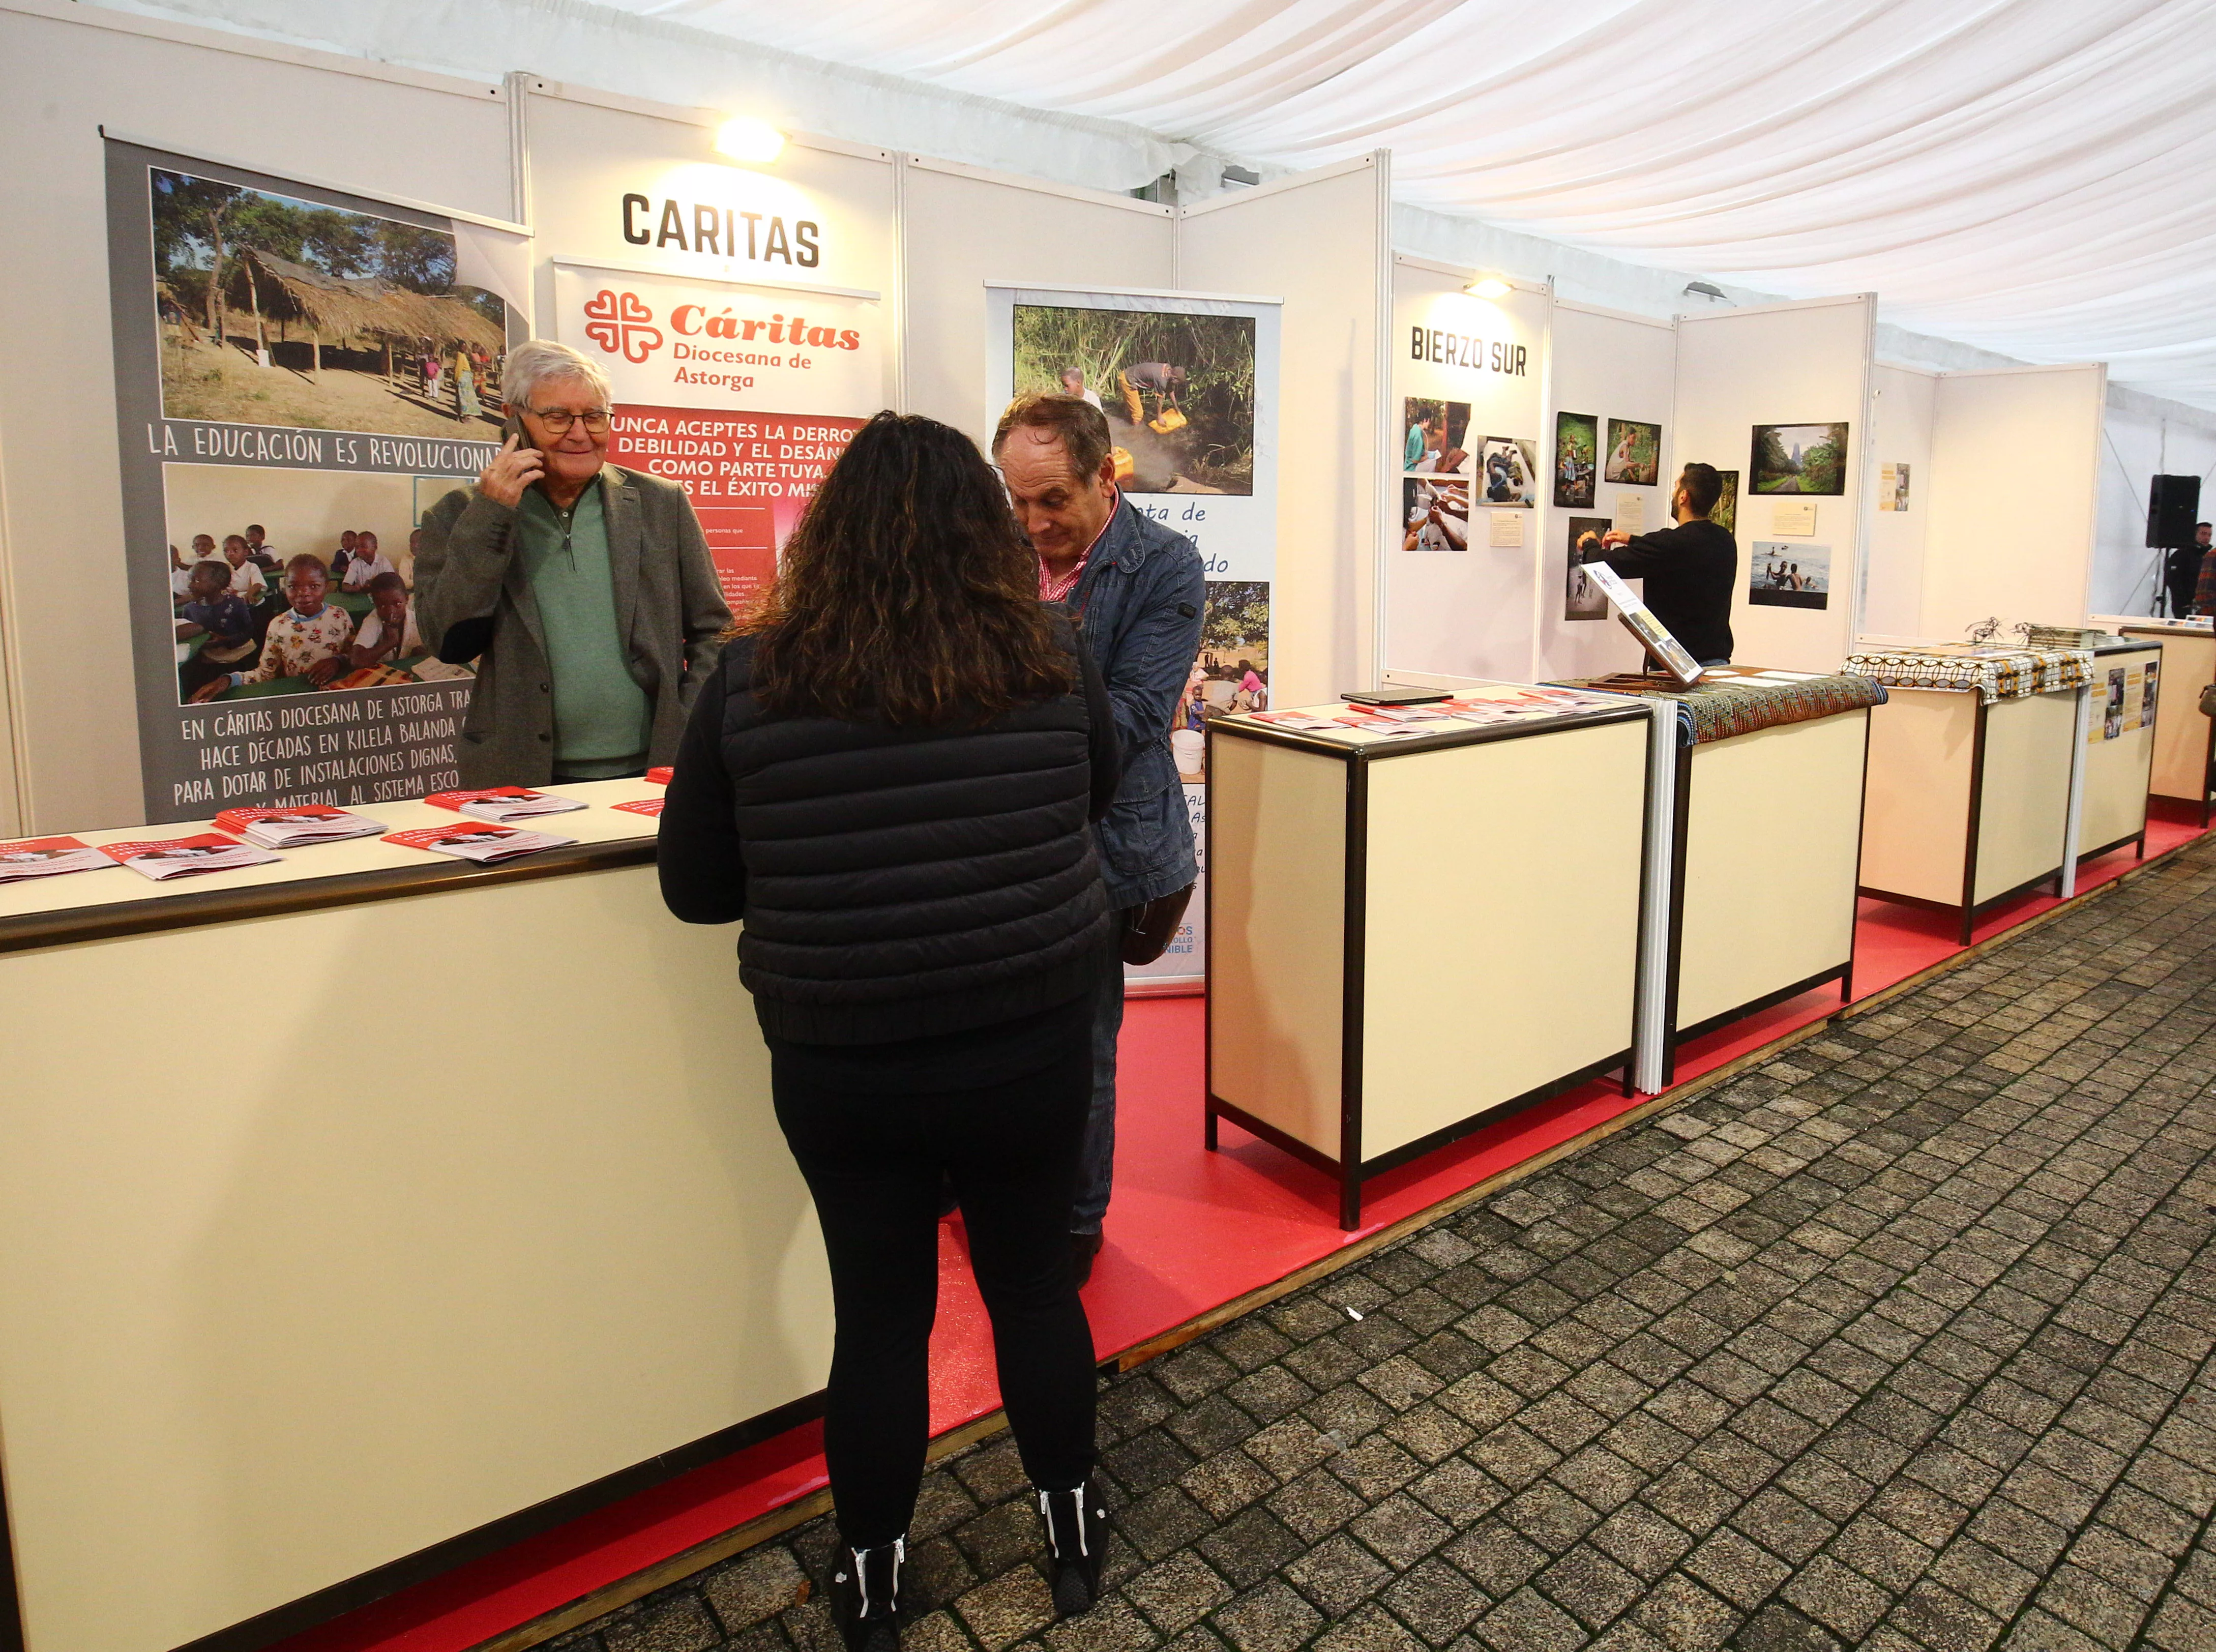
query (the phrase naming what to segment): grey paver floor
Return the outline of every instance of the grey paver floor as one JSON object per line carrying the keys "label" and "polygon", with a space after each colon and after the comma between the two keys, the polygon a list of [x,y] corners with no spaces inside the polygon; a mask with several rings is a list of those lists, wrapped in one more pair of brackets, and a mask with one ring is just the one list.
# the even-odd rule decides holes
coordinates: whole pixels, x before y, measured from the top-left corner
{"label": "grey paver floor", "polygon": [[[905,1642],[922,1652],[1136,1652],[1649,1649],[2030,1649],[2216,1652],[2216,845],[2207,845],[1922,988],[1105,1387],[1103,1466],[1118,1534],[1107,1597],[1087,1618],[1051,1622],[1035,1511],[1005,1435],[929,1474],[911,1540],[911,1578],[924,1605]],[[821,1519],[563,1638],[563,1652],[834,1648],[820,1597],[797,1600],[834,1540]]]}

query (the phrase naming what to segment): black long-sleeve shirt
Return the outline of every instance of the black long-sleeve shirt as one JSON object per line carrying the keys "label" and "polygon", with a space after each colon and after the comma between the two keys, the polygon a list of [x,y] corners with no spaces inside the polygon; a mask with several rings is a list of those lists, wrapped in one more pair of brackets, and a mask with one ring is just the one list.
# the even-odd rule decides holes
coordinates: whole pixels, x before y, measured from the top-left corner
{"label": "black long-sleeve shirt", "polygon": [[1667,529],[1635,536],[1622,546],[1586,552],[1585,561],[1605,563],[1625,578],[1643,578],[1645,604],[1696,661],[1730,659],[1734,648],[1729,619],[1739,560],[1735,539],[1729,531],[1706,519],[1694,519]]}

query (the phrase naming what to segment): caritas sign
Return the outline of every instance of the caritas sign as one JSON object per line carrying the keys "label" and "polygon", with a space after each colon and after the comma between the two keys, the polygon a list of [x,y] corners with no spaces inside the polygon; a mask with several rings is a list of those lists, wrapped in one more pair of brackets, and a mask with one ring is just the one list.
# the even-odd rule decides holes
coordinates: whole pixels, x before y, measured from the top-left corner
{"label": "caritas sign", "polygon": [[679,481],[690,493],[735,613],[747,606],[774,574],[777,554],[816,487],[854,429],[884,404],[881,305],[871,299],[556,265],[557,336],[601,363],[613,386],[615,419],[608,455],[612,463]]}

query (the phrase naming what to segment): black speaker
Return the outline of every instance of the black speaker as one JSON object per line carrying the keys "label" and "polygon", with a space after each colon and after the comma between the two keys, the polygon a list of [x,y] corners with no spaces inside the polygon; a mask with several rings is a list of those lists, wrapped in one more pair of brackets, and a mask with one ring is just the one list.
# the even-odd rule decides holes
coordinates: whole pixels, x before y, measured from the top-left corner
{"label": "black speaker", "polygon": [[2148,547],[2179,547],[2193,544],[2198,517],[2201,478],[2194,475],[2156,475],[2151,480],[2145,543]]}

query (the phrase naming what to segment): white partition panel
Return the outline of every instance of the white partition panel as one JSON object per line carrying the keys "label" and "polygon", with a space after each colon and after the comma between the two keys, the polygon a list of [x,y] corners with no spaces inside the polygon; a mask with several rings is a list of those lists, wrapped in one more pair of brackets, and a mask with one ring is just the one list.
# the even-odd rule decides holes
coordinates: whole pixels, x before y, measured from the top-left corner
{"label": "white partition panel", "polygon": [[[143,820],[113,375],[105,342],[112,332],[103,130],[110,136],[377,197],[505,219],[512,212],[506,102],[499,84],[431,76],[76,6],[15,2],[0,15],[0,55],[10,95],[0,98],[0,142],[10,161],[0,180],[0,309],[25,321],[0,331],[0,492],[9,517],[0,581],[18,755],[24,828],[42,832]],[[159,545],[129,546],[130,557],[163,558]]]}
{"label": "white partition panel", "polygon": [[2089,612],[2089,585],[2096,537],[2097,488],[2106,385],[2105,367],[2088,365],[1947,373],[1938,379],[1932,440],[1933,477],[1919,635],[1953,638],[1986,618],[1998,620],[2004,635],[2017,622],[2076,624]]}
{"label": "white partition panel", "polygon": [[902,226],[908,361],[903,410],[942,420],[988,443],[991,430],[985,416],[988,355],[986,282],[995,280],[1038,287],[1169,288],[1176,285],[1174,208],[1125,197],[1032,182],[911,156],[903,173]]}
{"label": "white partition panel", "polygon": [[[1837,667],[1857,632],[1854,610],[1865,526],[1874,297],[1867,293],[1679,317],[1672,463],[1705,462],[1741,473],[1737,530],[1741,561],[1732,617],[1738,662],[1823,671]],[[1787,496],[1758,492],[1751,458],[1755,427],[1839,424],[1850,426],[1841,494]],[[1750,599],[1749,572],[1759,545],[1789,545],[1781,556],[1809,573],[1822,564],[1823,604]],[[1793,516],[1813,505],[1815,520],[1805,533]]]}
{"label": "white partition panel", "polygon": [[[1634,514],[1640,531],[1668,525],[1667,504],[1675,472],[1675,324],[1558,299],[1554,305],[1548,362],[1548,402],[1542,442],[1547,472],[1536,559],[1536,679],[1547,680],[1638,669],[1644,656],[1640,646],[1604,607],[1597,618],[1573,618],[1569,571],[1573,519],[1603,519],[1613,526],[1629,526]],[[1607,481],[1604,472],[1610,419],[1662,426],[1656,485]],[[1565,491],[1559,473],[1560,419],[1566,414],[1592,418],[1598,450],[1587,498],[1573,482]],[[1595,605],[1590,601],[1573,605],[1588,614]]]}
{"label": "white partition panel", "polygon": [[1540,519],[1548,462],[1542,419],[1551,292],[1542,285],[1517,282],[1499,299],[1483,299],[1463,290],[1479,273],[1403,255],[1393,261],[1394,318],[1385,343],[1394,367],[1388,414],[1400,446],[1384,483],[1392,525],[1380,560],[1385,669],[1525,681],[1533,670],[1533,615]]}
{"label": "white partition panel", "polygon": [[1383,332],[1388,322],[1387,165],[1382,154],[1203,202],[1179,215],[1177,285],[1187,290],[1259,293],[1283,298],[1281,453],[1277,572],[1272,595],[1273,701],[1286,706],[1315,703],[1376,679],[1375,571],[1381,528],[1380,483],[1387,470]]}
{"label": "white partition panel", "polygon": [[1869,445],[1874,479],[1863,576],[1860,634],[1899,637],[1938,636],[1923,630],[1923,593],[1928,533],[1936,481],[1931,461],[1933,426],[1942,373],[1880,362],[1874,366]]}

